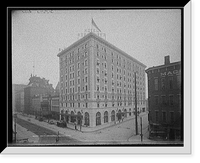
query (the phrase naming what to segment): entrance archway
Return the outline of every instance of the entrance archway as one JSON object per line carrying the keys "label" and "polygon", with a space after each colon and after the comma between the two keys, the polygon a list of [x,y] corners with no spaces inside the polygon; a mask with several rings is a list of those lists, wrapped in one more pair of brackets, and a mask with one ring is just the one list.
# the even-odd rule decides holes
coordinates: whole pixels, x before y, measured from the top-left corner
{"label": "entrance archway", "polygon": [[88,126],[89,126],[89,113],[87,112],[85,112],[85,125]]}
{"label": "entrance archway", "polygon": [[106,110],[104,113],[104,123],[107,123],[108,121],[108,112]]}

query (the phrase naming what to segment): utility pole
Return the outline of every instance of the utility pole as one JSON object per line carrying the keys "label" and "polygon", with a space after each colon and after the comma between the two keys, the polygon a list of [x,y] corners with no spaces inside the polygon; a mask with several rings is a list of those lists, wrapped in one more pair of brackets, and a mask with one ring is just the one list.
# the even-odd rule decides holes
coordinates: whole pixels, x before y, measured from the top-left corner
{"label": "utility pole", "polygon": [[16,134],[17,136],[16,125],[16,120],[17,116],[15,112],[14,117],[14,136],[15,134],[14,139],[15,144],[17,141]]}
{"label": "utility pole", "polygon": [[143,137],[142,128],[142,117],[140,117],[140,121],[141,129],[141,136],[140,134],[141,138],[141,143],[143,141]]}
{"label": "utility pole", "polygon": [[136,71],[135,74],[135,127],[136,135],[138,135],[138,129],[137,116],[137,93],[136,80]]}

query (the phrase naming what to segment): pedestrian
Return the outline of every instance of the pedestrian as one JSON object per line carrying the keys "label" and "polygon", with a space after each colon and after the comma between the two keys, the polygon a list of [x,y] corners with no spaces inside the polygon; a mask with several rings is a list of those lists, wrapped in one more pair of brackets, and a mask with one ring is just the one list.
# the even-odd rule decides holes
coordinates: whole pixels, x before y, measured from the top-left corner
{"label": "pedestrian", "polygon": [[56,138],[56,144],[59,140],[59,130]]}
{"label": "pedestrian", "polygon": [[77,130],[77,126],[75,121],[74,123],[75,127],[75,130]]}

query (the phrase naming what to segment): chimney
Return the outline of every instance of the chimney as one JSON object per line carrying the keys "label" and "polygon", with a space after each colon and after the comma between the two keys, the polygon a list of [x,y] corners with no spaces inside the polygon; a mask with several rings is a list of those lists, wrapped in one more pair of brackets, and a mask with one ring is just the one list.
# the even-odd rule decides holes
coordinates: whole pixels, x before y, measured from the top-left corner
{"label": "chimney", "polygon": [[171,64],[170,63],[170,56],[168,55],[169,56],[165,56],[165,65]]}

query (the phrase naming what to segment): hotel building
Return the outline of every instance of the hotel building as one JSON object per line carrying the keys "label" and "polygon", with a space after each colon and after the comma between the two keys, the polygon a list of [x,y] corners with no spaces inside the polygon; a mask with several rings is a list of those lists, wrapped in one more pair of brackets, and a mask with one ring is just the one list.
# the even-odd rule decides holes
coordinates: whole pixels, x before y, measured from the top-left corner
{"label": "hotel building", "polygon": [[146,104],[145,103],[145,65],[129,55],[92,32],[88,33],[88,34],[57,54],[59,58],[60,74],[60,107],[61,119],[70,122],[78,121],[76,122],[85,126],[92,127],[105,124],[110,125],[123,117],[125,121],[127,116],[134,116],[134,110],[135,106],[134,97],[135,93],[134,72],[137,72],[137,101],[138,111],[145,111]]}

